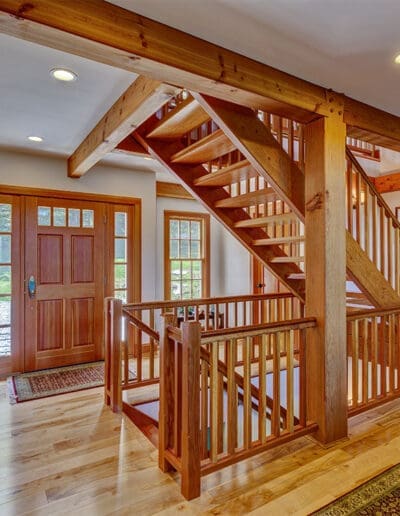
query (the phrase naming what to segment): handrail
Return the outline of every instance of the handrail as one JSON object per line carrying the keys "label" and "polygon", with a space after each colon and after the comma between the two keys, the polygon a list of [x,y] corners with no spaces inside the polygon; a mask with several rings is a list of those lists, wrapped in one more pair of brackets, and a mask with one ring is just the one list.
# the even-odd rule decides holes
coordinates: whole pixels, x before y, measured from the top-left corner
{"label": "handrail", "polygon": [[254,301],[261,300],[294,298],[295,296],[291,293],[272,293],[268,294],[253,294],[236,296],[216,297],[203,298],[186,300],[164,300],[148,302],[124,304],[124,309],[141,310],[156,308],[168,308],[190,306],[194,304],[200,305],[205,304],[221,304],[233,301],[241,302],[246,301]]}
{"label": "handrail", "polygon": [[400,313],[400,306],[386,309],[375,309],[365,310],[353,312],[347,316],[347,321],[353,321],[361,319],[368,317],[376,317],[383,316]]}
{"label": "handrail", "polygon": [[159,341],[159,333],[154,330],[150,327],[144,323],[140,319],[133,315],[128,311],[124,308],[122,310],[123,314],[127,316],[139,329],[148,335],[152,338],[157,341]]}
{"label": "handrail", "polygon": [[259,335],[263,333],[268,334],[284,331],[309,328],[316,326],[316,317],[308,317],[306,318],[292,320],[291,322],[285,321],[276,322],[245,326],[234,328],[227,328],[202,332],[201,343],[204,344],[221,340],[225,340],[231,338],[237,338],[255,336]]}
{"label": "handrail", "polygon": [[377,197],[380,205],[384,208],[386,213],[392,220],[394,226],[400,229],[400,222],[395,216],[393,212],[375,186],[360,164],[351,151],[347,145],[346,148],[346,155],[349,160],[356,169],[363,179],[368,185],[373,194]]}

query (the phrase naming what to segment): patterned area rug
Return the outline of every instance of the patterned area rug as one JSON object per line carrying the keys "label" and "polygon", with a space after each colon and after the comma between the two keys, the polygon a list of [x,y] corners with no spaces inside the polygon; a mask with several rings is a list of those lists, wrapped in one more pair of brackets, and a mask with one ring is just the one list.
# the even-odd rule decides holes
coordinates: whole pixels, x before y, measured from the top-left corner
{"label": "patterned area rug", "polygon": [[354,515],[366,516],[390,514],[395,515],[400,515],[400,464],[394,466],[357,488],[316,512],[311,515],[337,516]]}
{"label": "patterned area rug", "polygon": [[90,363],[45,370],[29,373],[24,373],[9,377],[7,380],[7,385],[9,401],[13,404],[35,399],[96,387],[104,385],[104,362],[95,362]]}

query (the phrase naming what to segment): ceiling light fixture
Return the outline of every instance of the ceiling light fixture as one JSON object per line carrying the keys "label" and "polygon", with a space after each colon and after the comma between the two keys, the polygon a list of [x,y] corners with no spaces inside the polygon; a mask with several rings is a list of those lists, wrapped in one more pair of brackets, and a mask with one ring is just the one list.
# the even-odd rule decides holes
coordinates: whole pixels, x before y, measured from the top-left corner
{"label": "ceiling light fixture", "polygon": [[30,136],[27,138],[31,141],[39,143],[43,141],[43,138],[38,136]]}
{"label": "ceiling light fixture", "polygon": [[59,81],[66,82],[71,82],[76,81],[78,77],[77,74],[69,70],[61,68],[56,68],[52,70],[51,69],[50,73],[53,78]]}
{"label": "ceiling light fixture", "polygon": [[395,57],[394,61],[396,64],[400,64],[400,54],[399,54]]}

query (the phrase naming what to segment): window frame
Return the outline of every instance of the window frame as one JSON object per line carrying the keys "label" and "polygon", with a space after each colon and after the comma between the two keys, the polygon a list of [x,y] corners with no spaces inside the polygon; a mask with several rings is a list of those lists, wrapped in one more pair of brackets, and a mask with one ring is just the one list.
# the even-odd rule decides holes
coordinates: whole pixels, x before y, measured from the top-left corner
{"label": "window frame", "polygon": [[[170,220],[181,220],[198,221],[201,225],[201,252],[202,272],[202,290],[200,299],[209,297],[210,289],[210,215],[206,213],[196,212],[168,210],[164,210],[164,300],[171,300],[171,261],[176,261],[176,259],[171,259],[169,254],[170,248]],[[178,260],[183,261],[180,257]]]}

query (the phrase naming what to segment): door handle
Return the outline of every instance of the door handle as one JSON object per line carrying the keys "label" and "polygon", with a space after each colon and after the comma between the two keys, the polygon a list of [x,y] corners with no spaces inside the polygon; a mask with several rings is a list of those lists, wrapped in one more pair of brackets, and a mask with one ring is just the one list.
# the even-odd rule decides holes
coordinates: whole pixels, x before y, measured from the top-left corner
{"label": "door handle", "polygon": [[266,286],[264,283],[259,283],[255,286],[258,288],[262,288]]}
{"label": "door handle", "polygon": [[35,297],[36,291],[36,281],[34,276],[32,275],[31,275],[28,280],[28,293],[30,298],[32,299]]}

